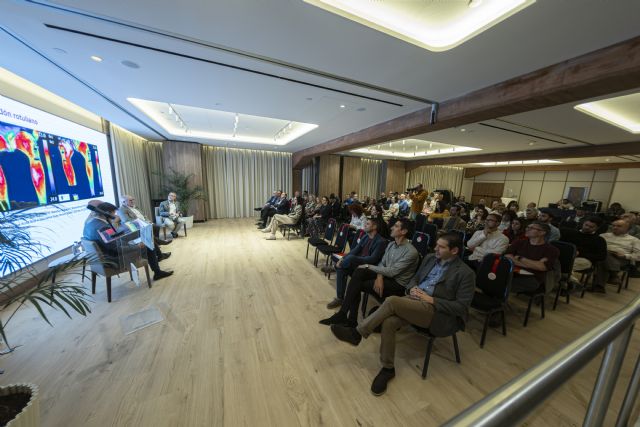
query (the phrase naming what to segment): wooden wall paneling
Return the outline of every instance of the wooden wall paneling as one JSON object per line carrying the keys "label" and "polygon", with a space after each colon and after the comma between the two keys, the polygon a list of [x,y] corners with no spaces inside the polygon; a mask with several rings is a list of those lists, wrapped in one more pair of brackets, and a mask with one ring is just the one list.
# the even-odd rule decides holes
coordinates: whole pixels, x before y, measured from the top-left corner
{"label": "wooden wall paneling", "polygon": [[490,206],[493,200],[500,200],[502,196],[504,187],[504,183],[490,183],[480,182],[473,184],[471,203],[477,204],[480,199],[485,199],[486,203]]}
{"label": "wooden wall paneling", "polygon": [[405,190],[406,182],[406,177],[405,162],[401,161],[387,160],[387,170],[385,186],[383,191],[387,192],[392,191],[401,192]]}
{"label": "wooden wall paneling", "polygon": [[344,198],[345,195],[354,191],[360,195],[361,191],[360,184],[361,184],[362,168],[362,159],[358,157],[343,156],[342,177],[342,192],[345,194],[339,194],[340,198]]}
{"label": "wooden wall paneling", "polygon": [[[292,190],[295,194],[295,191],[300,191],[302,196],[302,170],[300,169],[293,169],[292,174]],[[293,192],[292,195],[293,197]]]}
{"label": "wooden wall paneling", "polygon": [[[203,186],[204,180],[204,175],[202,165],[202,146],[197,143],[170,141],[163,142],[163,156],[165,172],[169,173],[172,169],[177,172],[187,174],[192,174],[192,184]],[[196,201],[194,208],[194,221],[202,221],[206,220],[205,206],[204,201]]]}
{"label": "wooden wall paneling", "polygon": [[338,194],[339,190],[340,164],[340,156],[334,155],[325,155],[320,156],[319,175],[319,196],[328,196],[332,193]]}

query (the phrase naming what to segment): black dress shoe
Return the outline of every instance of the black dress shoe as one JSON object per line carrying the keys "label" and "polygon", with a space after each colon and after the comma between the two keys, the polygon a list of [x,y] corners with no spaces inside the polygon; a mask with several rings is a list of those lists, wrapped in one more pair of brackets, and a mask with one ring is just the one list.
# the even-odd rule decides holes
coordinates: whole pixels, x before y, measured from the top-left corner
{"label": "black dress shoe", "polygon": [[156,243],[159,245],[168,245],[173,242],[170,240],[156,239]]}
{"label": "black dress shoe", "polygon": [[171,234],[173,238],[177,238],[178,237],[178,233],[176,232],[171,232]]}
{"label": "black dress shoe", "polygon": [[374,395],[379,396],[386,392],[388,382],[395,377],[395,368],[382,368],[374,380],[371,387],[371,391]]}
{"label": "black dress shoe", "polygon": [[347,316],[343,313],[339,311],[335,313],[335,314],[328,318],[320,320],[319,323],[325,325],[339,324],[341,325],[346,324],[348,320]]}
{"label": "black dress shoe", "polygon": [[173,271],[163,271],[161,270],[157,272],[154,275],[153,279],[154,281],[159,280],[163,278],[171,276],[173,273]]}
{"label": "black dress shoe", "polygon": [[357,328],[342,326],[343,325],[332,324],[330,327],[333,334],[340,340],[348,343],[354,346],[358,345],[362,339],[361,334],[355,329]]}
{"label": "black dress shoe", "polygon": [[171,256],[171,252],[164,252],[166,253],[162,253],[158,259],[158,261],[161,261],[167,259]]}

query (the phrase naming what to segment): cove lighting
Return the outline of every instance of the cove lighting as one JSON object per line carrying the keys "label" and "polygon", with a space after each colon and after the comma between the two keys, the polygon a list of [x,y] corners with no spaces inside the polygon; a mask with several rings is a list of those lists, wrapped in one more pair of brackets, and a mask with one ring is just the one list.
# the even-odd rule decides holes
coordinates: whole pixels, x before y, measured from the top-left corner
{"label": "cove lighting", "polygon": [[451,49],[459,45],[531,5],[536,0],[475,0],[470,2],[449,0],[439,1],[383,1],[361,0],[304,0],[305,2],[405,41],[433,51],[443,51]]}
{"label": "cove lighting", "polygon": [[581,104],[574,107],[577,110],[605,122],[623,129],[631,133],[637,134],[640,133],[640,93],[627,95]]}
{"label": "cove lighting", "polygon": [[408,158],[435,156],[447,154],[454,154],[472,151],[479,151],[482,149],[471,147],[457,146],[435,142],[416,139],[405,139],[358,149],[351,150],[352,153],[358,153],[372,155],[389,157]]}
{"label": "cove lighting", "polygon": [[545,160],[535,160],[513,161],[491,162],[487,162],[473,163],[477,165],[488,166],[499,166],[526,165],[547,164],[551,164],[562,163],[561,161],[555,160],[543,159]]}
{"label": "cove lighting", "polygon": [[128,101],[159,125],[167,132],[174,136],[200,139],[274,145],[285,145],[318,127],[318,125],[287,120],[202,108],[127,97]]}

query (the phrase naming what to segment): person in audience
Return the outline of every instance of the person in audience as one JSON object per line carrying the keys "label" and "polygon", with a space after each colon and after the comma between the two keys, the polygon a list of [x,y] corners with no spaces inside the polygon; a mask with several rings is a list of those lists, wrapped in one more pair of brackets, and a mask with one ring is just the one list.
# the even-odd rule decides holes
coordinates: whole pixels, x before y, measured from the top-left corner
{"label": "person in audience", "polygon": [[550,231],[546,236],[547,242],[556,241],[560,239],[560,230],[556,226],[552,224],[554,217],[553,211],[549,209],[542,209],[539,214],[538,219],[539,221],[549,225]]}
{"label": "person in audience", "polygon": [[472,234],[479,230],[483,229],[485,225],[485,221],[489,212],[483,207],[477,207],[475,210],[475,214],[473,218],[467,223],[466,234]]}
{"label": "person in audience", "polygon": [[154,251],[158,260],[161,261],[167,259],[171,256],[171,252],[163,253],[158,246],[163,245],[171,244],[171,241],[164,240],[159,238],[159,233],[160,227],[148,220],[146,218],[135,206],[135,199],[129,195],[123,195],[121,198],[121,204],[117,212],[119,218],[121,223],[125,223],[129,221],[139,220],[152,225],[152,232],[154,236]]}
{"label": "person in audience", "polygon": [[183,213],[180,209],[179,203],[177,200],[177,196],[175,192],[169,192],[168,199],[160,203],[159,208],[159,214],[163,219],[163,223],[171,230],[171,234],[174,238],[178,237],[177,229],[184,223],[184,219],[182,217]]}
{"label": "person in audience", "polygon": [[[120,259],[125,260],[131,257],[136,257],[140,251],[146,249],[148,263],[154,274],[153,280],[159,280],[173,274],[173,271],[164,271],[160,269],[155,251],[148,248],[142,243],[137,245],[125,246],[121,246],[119,253],[117,240],[105,243],[100,235],[100,231],[110,228],[108,221],[101,215],[96,212],[91,212],[84,224],[83,235],[83,239],[95,242],[104,254],[107,262],[116,265],[120,265]],[[116,215],[117,207],[110,203],[99,201],[90,201],[92,205],[116,218],[113,222],[114,228],[119,229],[120,224],[119,219]]]}
{"label": "person in audience", "polygon": [[284,215],[288,214],[290,209],[290,202],[287,197],[287,192],[280,192],[280,198],[275,202],[274,206],[267,210],[266,213],[262,218],[262,225],[261,229],[267,228],[267,224],[272,217],[277,214]]}
{"label": "person in audience", "polygon": [[620,203],[616,202],[613,202],[609,207],[606,212],[606,216],[614,218],[619,218],[621,215],[625,213],[625,211],[622,207]]}
{"label": "person in audience", "polygon": [[587,217],[585,208],[579,207],[575,209],[575,214],[568,217],[560,224],[562,228],[572,228],[578,230],[582,228],[583,223]]}
{"label": "person in audience", "polygon": [[427,220],[431,223],[435,220],[443,220],[449,216],[449,210],[448,210],[445,202],[439,200],[436,202],[435,209],[428,216]]}
{"label": "person in audience", "polygon": [[484,256],[491,253],[496,254],[503,254],[509,245],[509,239],[497,228],[502,218],[497,214],[493,214],[489,213],[485,221],[485,225],[483,230],[476,231],[467,243],[467,248],[471,253],[467,258],[468,262],[474,269],[478,267]]}
{"label": "person in audience", "polygon": [[537,208],[533,207],[527,207],[524,212],[524,219],[528,222],[530,222],[537,221],[539,216],[539,212]]}
{"label": "person in audience", "polygon": [[[535,218],[529,219],[527,220],[532,221],[538,220],[537,219],[538,213],[539,213],[536,206],[536,203],[532,202],[531,202],[526,205],[526,208],[522,211],[518,212],[518,216],[523,218],[527,218],[527,209],[531,209],[531,210],[535,209]],[[529,211],[532,212],[534,211]]]}
{"label": "person in audience", "polygon": [[380,358],[383,367],[372,382],[371,390],[374,395],[378,396],[385,393],[389,381],[395,377],[395,334],[403,326],[411,324],[430,329],[433,333],[445,335],[460,330],[464,330],[475,287],[475,273],[457,256],[461,243],[460,236],[456,233],[446,233],[437,240],[433,254],[428,255],[423,261],[420,268],[407,284],[405,295],[389,296],[376,311],[368,316],[357,326],[336,323],[331,325],[331,331],[337,339],[356,346],[365,338],[371,335],[377,327],[381,325]]}
{"label": "person in audience", "polygon": [[328,309],[335,309],[341,306],[344,299],[347,282],[347,277],[353,274],[356,268],[365,264],[376,264],[380,262],[385,251],[388,241],[378,233],[378,229],[383,223],[375,219],[368,219],[364,229],[366,233],[357,245],[347,254],[338,261],[335,266],[336,274],[336,298],[326,305]]}
{"label": "person in audience", "polygon": [[310,193],[307,197],[307,201],[304,207],[305,213],[308,219],[309,218],[316,214],[316,210],[317,205],[320,201],[321,200],[314,195]]}
{"label": "person in audience", "polygon": [[318,237],[324,228],[331,217],[331,208],[327,197],[323,196],[319,207],[317,213],[311,217],[307,219],[307,229],[310,237]]}
{"label": "person in audience", "polygon": [[358,310],[362,292],[375,293],[382,299],[392,295],[404,295],[408,284],[414,273],[419,260],[419,254],[407,237],[410,231],[410,223],[408,219],[400,218],[391,229],[391,236],[394,240],[387,246],[381,261],[377,264],[362,264],[354,271],[348,285],[344,300],[339,311],[329,318],[321,320],[321,324],[329,325],[334,324],[347,324],[354,327],[357,323]]}
{"label": "person in audience", "polygon": [[499,202],[495,203],[494,201],[494,205],[493,209],[488,213],[496,213],[502,216],[506,210],[506,207],[504,203]]}
{"label": "person in audience", "polygon": [[600,292],[604,292],[605,286],[607,282],[617,285],[620,283],[619,271],[623,268],[629,266],[640,260],[640,239],[634,237],[628,234],[630,224],[624,220],[616,220],[612,225],[612,231],[600,235],[606,241],[608,254],[605,261],[600,262],[597,266],[594,284],[594,291]]}
{"label": "person in audience", "polygon": [[137,219],[149,224],[152,224],[154,238],[157,245],[167,245],[171,243],[171,240],[164,240],[159,238],[160,227],[145,217],[143,213],[137,208],[134,197],[130,195],[125,195],[121,196],[121,204],[117,213],[123,223],[125,222],[137,220]]}
{"label": "person in audience", "polygon": [[482,205],[484,209],[485,206],[486,207],[487,204],[485,199],[481,199],[478,201],[478,205]]}
{"label": "person in audience", "polygon": [[406,199],[406,195],[402,192],[399,196],[398,207],[398,217],[403,218],[409,215],[410,206],[409,205]]}
{"label": "person in audience", "polygon": [[628,212],[621,215],[620,219],[627,221],[630,225],[630,227],[628,233],[630,235],[637,238],[640,238],[640,227],[637,223],[637,215],[634,213]]}
{"label": "person in audience", "polygon": [[575,209],[573,205],[569,199],[564,198],[557,202],[557,204],[559,209],[566,210],[571,210]]}
{"label": "person in audience", "polygon": [[329,205],[331,209],[331,218],[337,219],[340,215],[341,208],[341,204],[337,196],[333,193],[331,193],[329,199]]}
{"label": "person in audience", "polygon": [[292,199],[292,207],[288,214],[275,214],[272,219],[268,227],[260,231],[264,233],[271,233],[265,240],[276,240],[276,233],[279,227],[284,224],[297,224],[301,217],[303,208],[302,198],[299,196],[296,198]]}
{"label": "person in audience", "polygon": [[348,207],[348,211],[350,220],[348,234],[348,238],[351,242],[356,233],[360,230],[364,229],[367,218],[366,214],[364,212],[364,208],[362,205],[354,203]]}
{"label": "person in audience", "polygon": [[387,203],[387,197],[385,193],[381,191],[380,196],[377,202],[383,206],[385,206]]}
{"label": "person in audience", "polygon": [[386,223],[396,218],[397,218],[399,210],[398,200],[396,196],[392,196],[388,198],[389,206],[384,210],[383,217]]}
{"label": "person in audience", "polygon": [[445,232],[454,231],[465,231],[467,224],[460,216],[461,209],[458,205],[454,205],[450,207],[449,216],[445,221],[442,228]]}
{"label": "person in audience", "polygon": [[585,270],[606,260],[607,254],[607,246],[606,242],[597,232],[602,224],[602,219],[596,216],[590,216],[583,221],[580,229],[564,228],[561,229],[561,241],[571,243],[576,246],[576,257],[574,261],[574,271],[580,271]]}
{"label": "person in audience", "polygon": [[522,240],[527,238],[525,234],[526,224],[525,219],[516,217],[512,219],[510,227],[504,230],[503,233],[509,240],[509,244],[516,240]]}
{"label": "person in audience", "polygon": [[[547,242],[546,236],[550,231],[549,224],[539,221],[534,221],[526,227],[527,240],[515,240],[506,250],[505,257],[511,259],[517,271],[512,280],[511,291],[515,293],[527,293],[545,290],[545,279],[547,271],[552,270],[559,256],[559,250],[555,247]],[[527,275],[519,273],[522,269],[534,274],[532,275]]]}
{"label": "person in audience", "polygon": [[495,212],[496,210],[496,209],[500,203],[499,201],[495,200],[494,199],[491,203],[491,208],[489,209],[489,213]]}
{"label": "person in audience", "polygon": [[502,232],[510,227],[513,219],[516,217],[516,213],[510,210],[505,210],[500,223],[498,226],[498,231]]}
{"label": "person in audience", "polygon": [[265,222],[267,216],[267,212],[272,209],[275,209],[276,202],[278,202],[280,198],[282,192],[281,190],[277,190],[273,192],[271,197],[267,201],[261,208],[255,208],[260,211],[260,218],[256,224],[260,228],[265,228],[261,225]]}
{"label": "person in audience", "polygon": [[390,239],[390,234],[387,222],[384,218],[382,205],[379,204],[372,206],[369,218],[374,220],[377,224],[378,234],[380,234],[382,238],[386,239]]}
{"label": "person in audience", "polygon": [[518,216],[519,206],[518,202],[514,200],[512,200],[507,204],[506,209],[508,211],[509,211],[513,212],[515,216]]}
{"label": "person in audience", "polygon": [[418,184],[411,192],[409,196],[411,201],[412,201],[411,205],[411,209],[410,216],[411,220],[415,220],[416,216],[422,211],[423,207],[428,195],[427,191],[424,189],[422,184]]}

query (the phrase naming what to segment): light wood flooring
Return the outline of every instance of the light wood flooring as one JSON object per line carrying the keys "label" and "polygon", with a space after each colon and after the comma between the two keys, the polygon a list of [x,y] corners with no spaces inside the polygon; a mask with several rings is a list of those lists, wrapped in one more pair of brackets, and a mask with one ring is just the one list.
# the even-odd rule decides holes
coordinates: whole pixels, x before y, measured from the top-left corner
{"label": "light wood flooring", "polygon": [[[107,304],[104,279],[100,279],[92,314],[69,319],[59,312],[51,313],[54,328],[42,321],[34,310],[22,309],[9,327],[10,342],[21,345],[13,354],[0,357],[1,383],[31,382],[40,386],[43,426],[384,426],[436,426],[588,330],[630,301],[640,289],[640,280],[632,279],[629,289],[617,295],[611,286],[607,295],[587,294],[583,300],[576,298],[541,320],[536,309],[527,328],[522,328],[523,301],[514,301],[514,311],[508,314],[508,337],[504,337],[495,329],[489,331],[485,349],[479,349],[481,317],[474,315],[466,332],[459,334],[462,364],[454,363],[450,339],[436,341],[427,380],[420,379],[426,340],[411,331],[399,333],[396,360],[397,375],[384,396],[374,397],[368,389],[379,368],[378,354],[379,336],[374,335],[355,348],[336,340],[328,328],[317,321],[331,314],[324,306],[334,295],[334,280],[329,281],[305,257],[306,242],[301,239],[266,241],[250,219],[216,220],[194,226],[189,235],[164,248],[174,254],[161,265],[175,270],[175,276],[156,282],[152,289],[134,286],[125,275],[114,281],[113,303]],[[600,360],[596,359],[542,405],[523,425],[540,426],[580,426]],[[167,320],[129,335],[123,335],[120,318],[156,305]],[[612,406],[617,412],[640,346],[637,333],[632,341]],[[614,425],[615,415],[609,414],[606,425]],[[636,407],[632,419],[639,417]]]}

